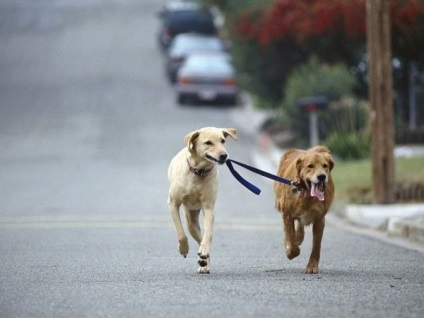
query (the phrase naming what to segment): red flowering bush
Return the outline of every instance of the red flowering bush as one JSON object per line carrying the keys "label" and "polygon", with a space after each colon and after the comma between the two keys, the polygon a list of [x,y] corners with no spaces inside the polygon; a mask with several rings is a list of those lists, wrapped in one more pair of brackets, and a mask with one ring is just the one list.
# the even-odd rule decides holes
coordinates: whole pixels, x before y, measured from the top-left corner
{"label": "red flowering bush", "polygon": [[[249,86],[260,91],[257,87],[264,83],[263,79],[268,71],[273,72],[280,71],[280,76],[272,76],[279,79],[274,82],[275,86],[271,88],[267,82],[267,88],[261,91],[266,92],[265,99],[270,95],[279,99],[282,97],[281,90],[287,77],[297,65],[304,63],[309,56],[316,55],[322,60],[328,62],[343,62],[350,66],[356,65],[366,50],[366,0],[277,0],[267,9],[247,9],[238,16],[233,24],[233,36],[237,45],[241,45],[242,49],[250,50],[249,53],[237,51],[240,55],[247,54],[243,60],[250,65],[239,63],[241,70],[256,70],[248,75],[254,78],[259,75],[262,79]],[[391,0],[391,14],[393,54],[405,65],[412,61],[416,62],[419,66],[424,67],[424,0]],[[263,69],[261,75],[259,69],[251,66],[256,63],[270,65],[275,64],[275,68]],[[274,61],[264,62],[258,60],[271,57]],[[407,82],[407,76],[403,73],[402,80]],[[270,90],[279,91],[271,95]],[[251,50],[250,46],[255,46],[255,50]],[[281,50],[276,52],[270,52],[274,50]]]}

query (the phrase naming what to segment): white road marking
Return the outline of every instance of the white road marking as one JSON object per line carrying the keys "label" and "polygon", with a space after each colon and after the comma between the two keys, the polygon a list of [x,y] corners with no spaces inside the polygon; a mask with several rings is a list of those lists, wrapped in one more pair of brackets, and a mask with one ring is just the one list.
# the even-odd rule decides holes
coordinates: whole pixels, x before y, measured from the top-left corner
{"label": "white road marking", "polygon": [[[10,217],[0,217],[0,230],[38,229],[67,229],[90,228],[173,228],[172,220],[165,218],[154,218],[144,219],[132,216],[106,216],[96,215],[92,216],[72,215],[64,215],[60,216],[32,216]],[[228,219],[215,223],[214,228],[218,230],[258,231],[282,231],[281,224],[273,224],[268,220],[258,220],[246,218],[235,218],[233,219]]]}

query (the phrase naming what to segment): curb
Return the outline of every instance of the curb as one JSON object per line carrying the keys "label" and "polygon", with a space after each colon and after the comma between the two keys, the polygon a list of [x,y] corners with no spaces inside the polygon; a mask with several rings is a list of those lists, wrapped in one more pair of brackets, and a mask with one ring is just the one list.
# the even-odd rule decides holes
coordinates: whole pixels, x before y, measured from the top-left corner
{"label": "curb", "polygon": [[424,245],[424,215],[417,215],[411,217],[402,219],[394,222],[390,225],[390,229],[388,232],[390,236],[400,237]]}
{"label": "curb", "polygon": [[346,220],[353,225],[387,233],[388,237],[394,237],[406,239],[424,245],[424,204],[393,204],[389,205],[347,205],[336,212],[335,215]]}

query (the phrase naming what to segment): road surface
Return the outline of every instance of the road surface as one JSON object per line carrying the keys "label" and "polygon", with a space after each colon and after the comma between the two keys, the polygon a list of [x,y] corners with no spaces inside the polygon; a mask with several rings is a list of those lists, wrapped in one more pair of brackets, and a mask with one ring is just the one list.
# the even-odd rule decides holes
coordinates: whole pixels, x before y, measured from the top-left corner
{"label": "road surface", "polygon": [[166,81],[162,55],[155,40],[158,23],[156,16],[162,1],[135,0],[41,1],[20,1],[0,0],[0,276],[0,317],[320,317],[421,317],[424,311],[424,257],[422,253],[363,236],[330,223],[324,235],[320,275],[303,274],[310,251],[311,234],[308,230],[300,257],[290,262],[284,257],[281,219],[273,206],[272,184],[250,173],[240,170],[243,175],[263,190],[260,196],[254,195],[237,183],[224,166],[220,167],[221,181],[218,198],[210,275],[196,275],[196,245],[190,239],[191,251],[185,260],[178,254],[176,238],[166,204],[167,188],[166,170],[171,157],[184,146],[183,139],[186,133],[204,126],[235,127],[239,132],[238,141],[228,140],[227,148],[233,158],[249,163],[257,139],[241,115],[243,109],[231,107],[180,107],[176,105],[173,89]]}

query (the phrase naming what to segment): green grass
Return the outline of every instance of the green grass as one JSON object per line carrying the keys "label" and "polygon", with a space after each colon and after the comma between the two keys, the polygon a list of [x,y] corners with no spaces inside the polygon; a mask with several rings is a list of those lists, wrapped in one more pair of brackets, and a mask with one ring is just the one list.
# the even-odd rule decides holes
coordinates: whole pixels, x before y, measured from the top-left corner
{"label": "green grass", "polygon": [[[370,158],[365,160],[351,161],[341,162],[337,162],[332,173],[333,178],[336,188],[336,200],[348,202],[357,201],[358,196],[364,195],[365,189],[370,189],[372,173],[371,168],[371,162]],[[410,183],[415,182],[424,183],[424,157],[413,157],[411,158],[396,158],[395,163],[395,173],[396,183]]]}

